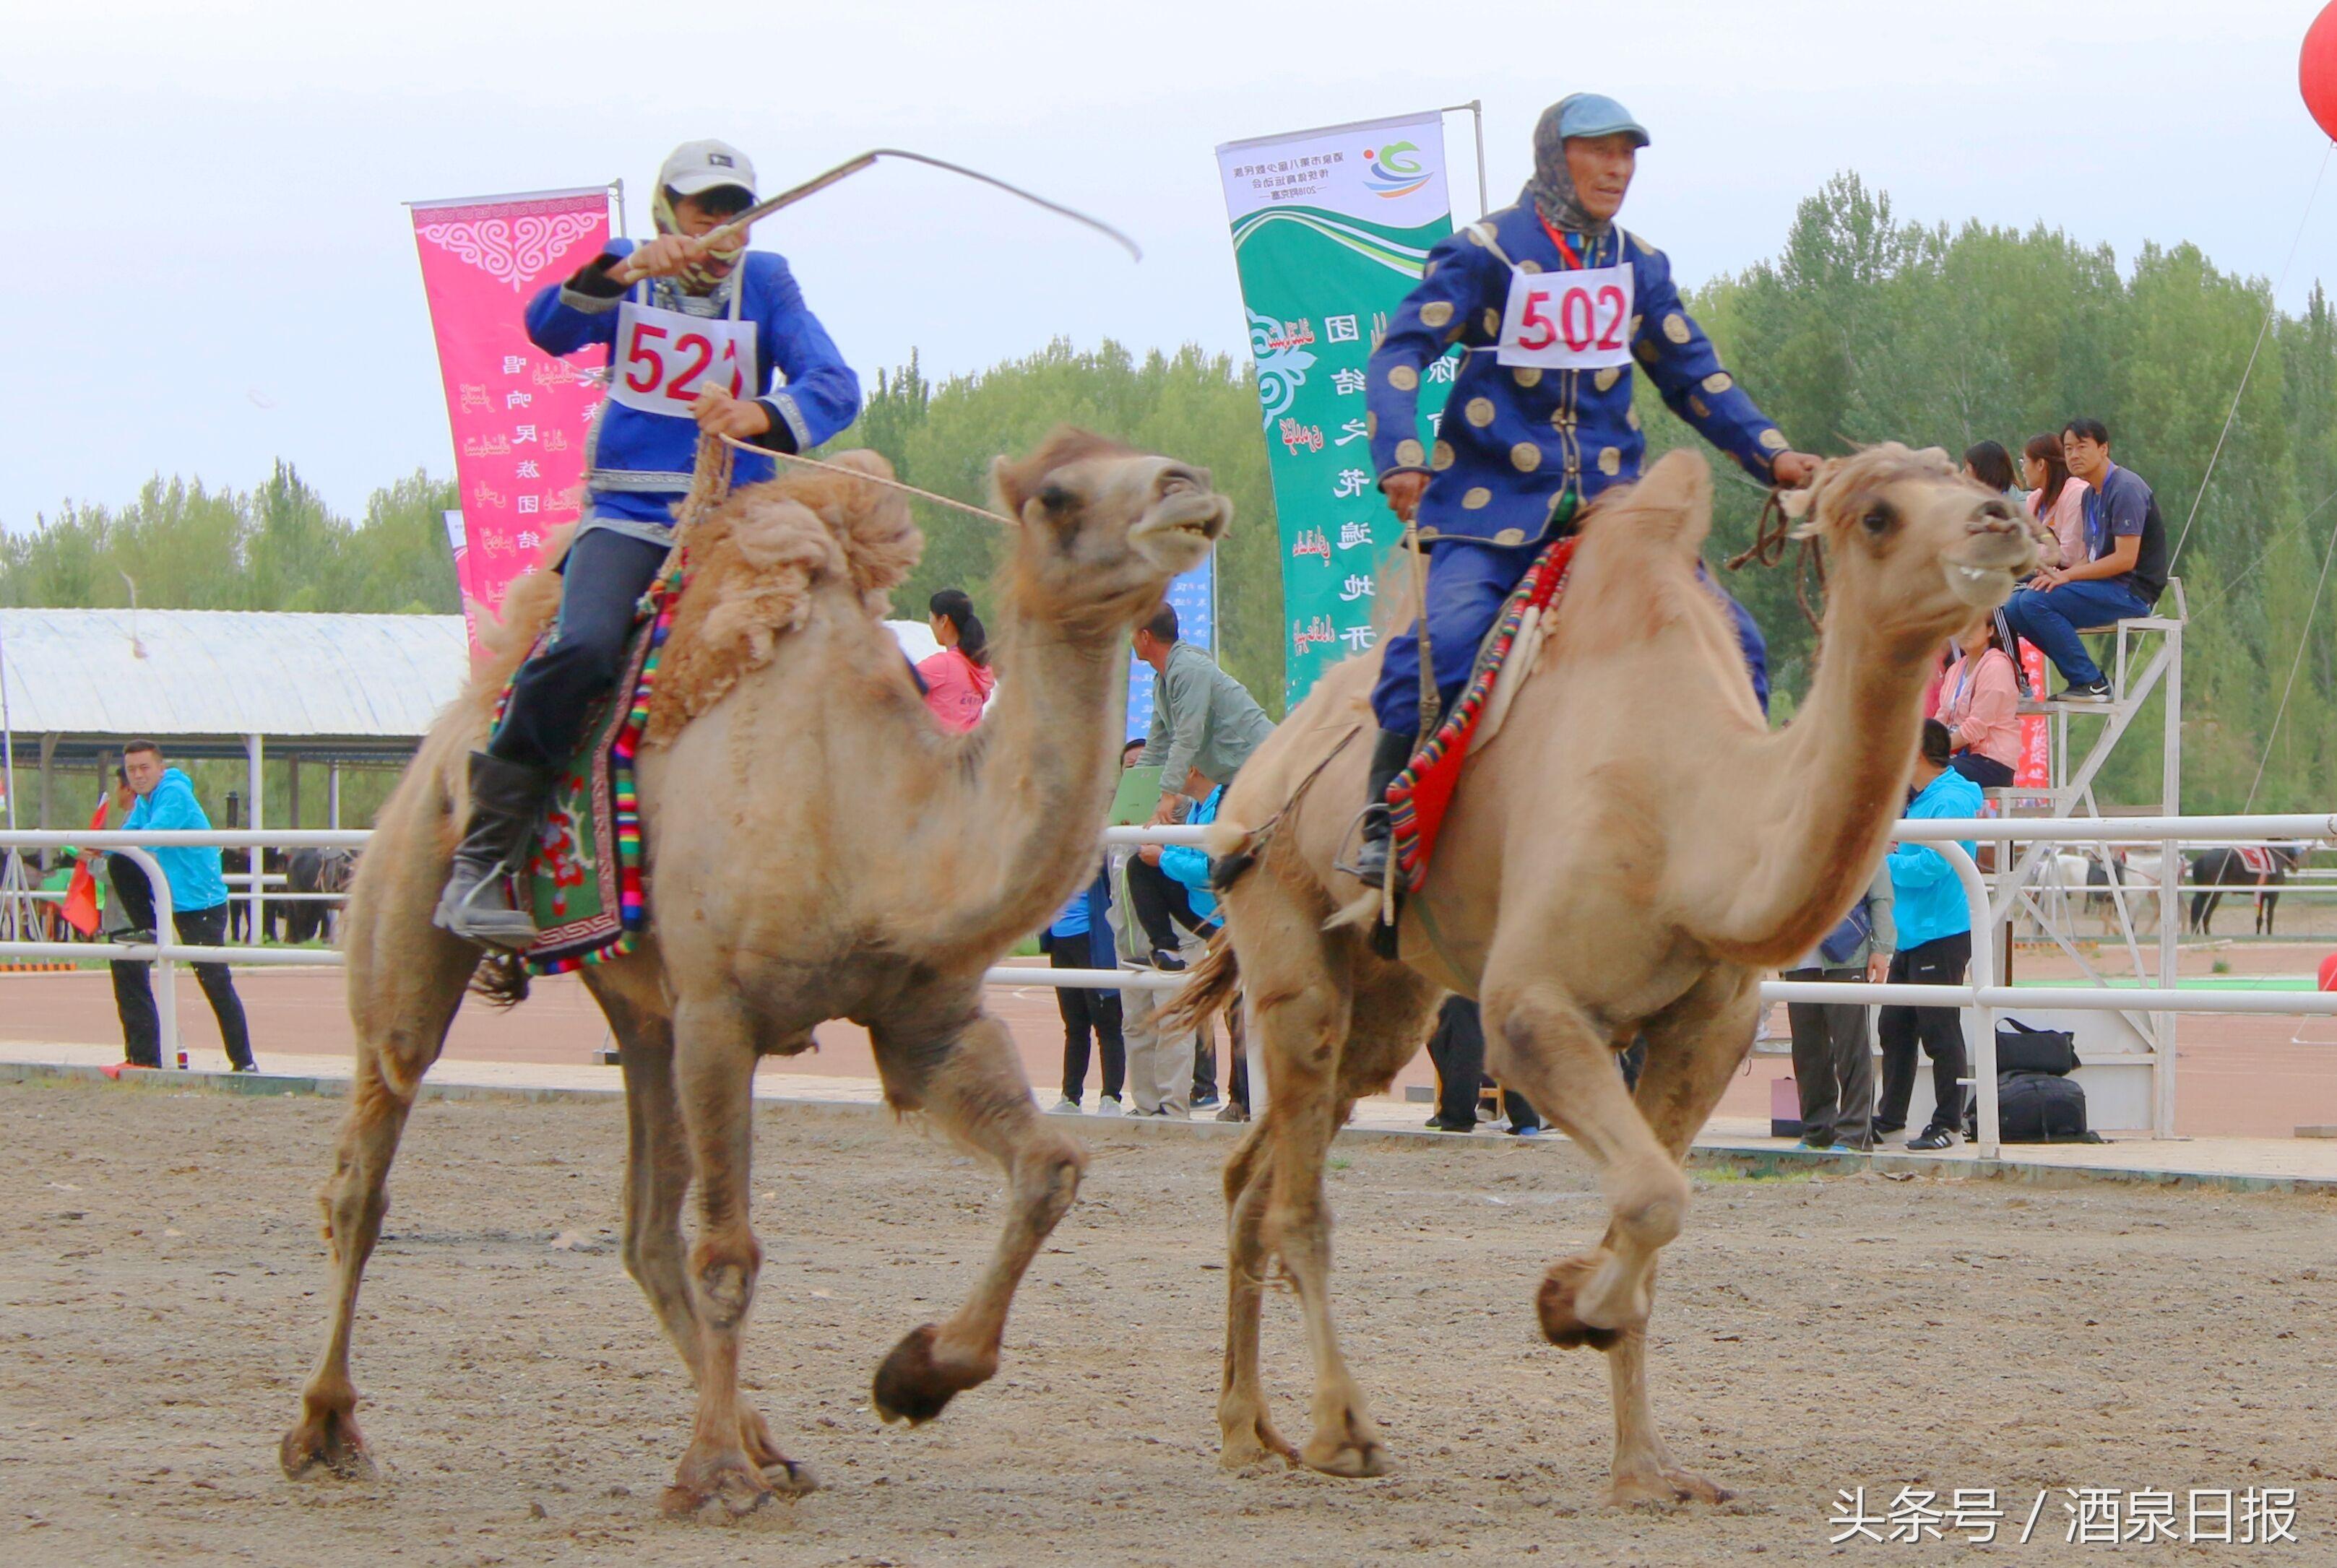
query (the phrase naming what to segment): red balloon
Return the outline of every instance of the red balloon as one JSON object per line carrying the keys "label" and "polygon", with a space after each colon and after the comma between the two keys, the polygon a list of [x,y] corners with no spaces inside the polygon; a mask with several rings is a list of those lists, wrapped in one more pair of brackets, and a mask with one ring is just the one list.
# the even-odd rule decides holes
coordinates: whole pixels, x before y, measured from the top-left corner
{"label": "red balloon", "polygon": [[2324,7],[2307,30],[2301,51],[2299,65],[2299,88],[2305,104],[2317,124],[2333,141],[2337,141],[2337,0]]}
{"label": "red balloon", "polygon": [[2337,990],[2337,953],[2331,953],[2322,961],[2318,971],[2319,989],[2324,992]]}

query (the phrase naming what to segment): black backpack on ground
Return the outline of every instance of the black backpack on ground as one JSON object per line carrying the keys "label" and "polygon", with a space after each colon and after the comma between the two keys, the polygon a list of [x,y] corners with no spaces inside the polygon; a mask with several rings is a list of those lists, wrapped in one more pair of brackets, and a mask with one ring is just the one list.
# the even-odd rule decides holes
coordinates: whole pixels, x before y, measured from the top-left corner
{"label": "black backpack on ground", "polygon": [[[2068,1077],[2043,1072],[2015,1071],[2000,1074],[1998,1084],[2000,1135],[2003,1143],[2101,1143],[2100,1137],[2088,1129],[2086,1098],[2083,1087]],[[1966,1136],[1978,1138],[1976,1097],[1966,1112]]]}
{"label": "black backpack on ground", "polygon": [[2036,1029],[2015,1019],[2006,1018],[1996,1028],[1998,1073],[2041,1073],[2063,1077],[2081,1065],[2074,1047],[2074,1036],[2068,1031]]}

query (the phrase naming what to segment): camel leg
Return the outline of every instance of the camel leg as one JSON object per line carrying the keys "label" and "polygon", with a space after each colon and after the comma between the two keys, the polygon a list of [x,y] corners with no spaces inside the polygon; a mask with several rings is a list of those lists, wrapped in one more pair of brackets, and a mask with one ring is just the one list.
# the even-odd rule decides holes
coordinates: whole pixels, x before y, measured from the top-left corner
{"label": "camel leg", "polygon": [[1537,980],[1514,989],[1492,982],[1489,974],[1484,1009],[1491,1070],[1501,1082],[1521,1089],[1529,1101],[1585,1149],[1599,1169],[1611,1214],[1606,1237],[1594,1251],[1561,1261],[1549,1271],[1538,1299],[1544,1331],[1553,1343],[1608,1348],[1620,1332],[1644,1323],[1650,1309],[1654,1258],[1679,1232],[1690,1193],[1677,1161],[1661,1144],[1622,1084],[1609,1037],[1555,986]]}
{"label": "camel leg", "polygon": [[444,864],[440,860],[392,885],[374,906],[353,912],[347,991],[358,1037],[350,1101],[337,1140],[334,1172],[319,1192],[324,1230],[334,1268],[334,1298],[324,1356],[304,1388],[301,1419],[279,1444],[279,1461],[287,1475],[298,1478],[319,1467],[345,1479],[371,1475],[375,1466],[353,1415],[357,1398],[347,1368],[354,1316],[361,1279],[387,1210],[386,1183],[402,1132],[425,1074],[436,1058],[478,958],[477,950],[439,932],[428,920]]}
{"label": "camel leg", "polygon": [[904,1046],[896,1039],[879,1036],[877,1056],[889,1102],[898,1110],[921,1109],[953,1138],[998,1162],[1011,1183],[1011,1212],[994,1253],[965,1303],[944,1323],[922,1325],[903,1338],[879,1366],[873,1383],[873,1406],[883,1419],[921,1424],[937,1416],[955,1394],[987,1381],[997,1370],[1008,1311],[1022,1274],[1074,1200],[1087,1157],[1080,1144],[1041,1117],[1010,1035],[998,1020],[985,1013],[976,1015],[952,1045],[941,1050]]}
{"label": "camel leg", "polygon": [[[1751,1047],[1757,1022],[1757,992],[1752,977],[1718,978],[1649,1027],[1648,1057],[1638,1091],[1638,1102],[1654,1135],[1676,1162],[1681,1162]],[[1628,1329],[1606,1349],[1617,1430],[1609,1502],[1615,1505],[1699,1501],[1716,1504],[1728,1500],[1730,1493],[1676,1463],[1657,1427],[1647,1383],[1645,1326]],[[1736,994],[1711,995],[1711,985],[1735,986]]]}
{"label": "camel leg", "polygon": [[[617,1037],[625,1085],[629,1135],[623,1194],[622,1265],[641,1290],[697,1385],[701,1332],[689,1289],[680,1214],[691,1177],[690,1157],[675,1081],[672,1021],[661,1009],[641,1004],[602,967],[586,970],[586,979]],[[776,1491],[799,1495],[817,1488],[810,1468],[784,1456],[760,1412],[740,1400],[741,1446]]]}
{"label": "camel leg", "polygon": [[1220,1464],[1238,1469],[1273,1454],[1294,1465],[1299,1462],[1298,1451],[1272,1426],[1262,1387],[1260,1339],[1266,1263],[1264,1224],[1270,1179],[1271,1152],[1266,1141],[1265,1121],[1248,1128],[1223,1175],[1228,1210],[1227,1323],[1218,1415],[1221,1432]]}
{"label": "camel leg", "polygon": [[699,1233],[688,1262],[698,1333],[696,1411],[692,1439],[661,1502],[668,1514],[686,1515],[711,1500],[735,1516],[759,1507],[776,1490],[745,1441],[756,1424],[738,1388],[741,1341],[763,1254],[750,1225],[751,1084],[758,1057],[753,1020],[737,1001],[728,997],[709,1000],[684,998],[674,1018],[675,1066],[683,1126],[699,1189]]}

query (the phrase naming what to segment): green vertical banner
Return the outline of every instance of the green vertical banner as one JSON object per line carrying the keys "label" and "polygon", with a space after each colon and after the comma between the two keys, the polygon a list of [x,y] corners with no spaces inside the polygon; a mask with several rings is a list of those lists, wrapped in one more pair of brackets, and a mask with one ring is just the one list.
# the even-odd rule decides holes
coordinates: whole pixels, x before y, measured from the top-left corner
{"label": "green vertical banner", "polygon": [[[1441,114],[1430,112],[1226,143],[1217,149],[1254,359],[1280,534],[1287,704],[1296,705],[1333,663],[1372,647],[1380,565],[1390,560],[1403,531],[1376,489],[1364,407],[1365,365],[1398,302],[1418,283],[1430,248],[1452,231]],[[1423,426],[1433,428],[1450,389],[1455,362],[1448,358],[1433,365],[1420,400]]]}

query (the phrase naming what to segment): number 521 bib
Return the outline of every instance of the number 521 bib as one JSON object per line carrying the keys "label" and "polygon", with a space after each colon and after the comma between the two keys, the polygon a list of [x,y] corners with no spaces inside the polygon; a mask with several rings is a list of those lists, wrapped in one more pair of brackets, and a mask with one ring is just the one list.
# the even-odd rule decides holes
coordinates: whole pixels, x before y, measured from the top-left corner
{"label": "number 521 bib", "polygon": [[1628,264],[1540,274],[1513,269],[1497,349],[1497,361],[1502,365],[1580,370],[1628,365],[1630,362],[1630,327],[1634,308],[1634,271]]}
{"label": "number 521 bib", "polygon": [[709,387],[722,387],[735,397],[743,396],[755,365],[756,323],[721,318],[702,318],[628,301],[621,307],[609,395],[613,401],[646,412],[688,418],[696,397]]}

